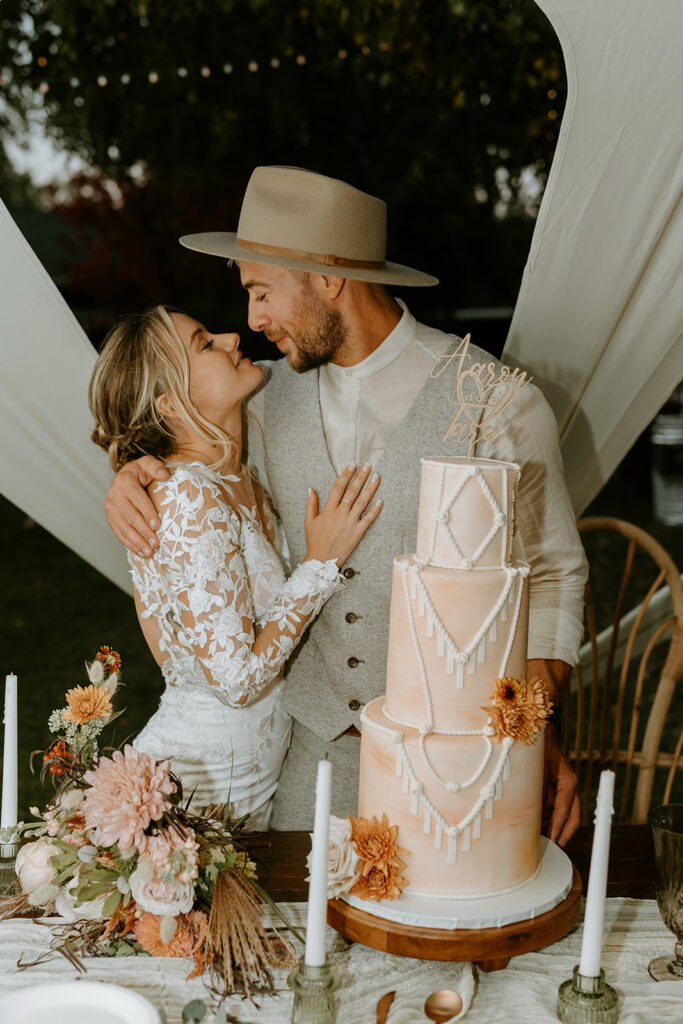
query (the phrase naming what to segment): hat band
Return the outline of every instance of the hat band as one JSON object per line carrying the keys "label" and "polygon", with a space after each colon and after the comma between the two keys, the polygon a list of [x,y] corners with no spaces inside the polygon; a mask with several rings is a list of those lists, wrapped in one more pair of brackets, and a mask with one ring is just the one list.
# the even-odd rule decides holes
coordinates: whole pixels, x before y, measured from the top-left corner
{"label": "hat band", "polygon": [[252,242],[236,237],[236,244],[242,248],[266,255],[271,255],[321,264],[332,267],[350,268],[376,270],[385,268],[385,261],[356,260],[329,254],[319,254],[306,251]]}

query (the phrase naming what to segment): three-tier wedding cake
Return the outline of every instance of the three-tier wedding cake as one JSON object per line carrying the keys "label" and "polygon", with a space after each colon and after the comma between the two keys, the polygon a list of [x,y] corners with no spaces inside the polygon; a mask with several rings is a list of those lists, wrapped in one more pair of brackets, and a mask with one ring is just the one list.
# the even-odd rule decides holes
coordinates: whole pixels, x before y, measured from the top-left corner
{"label": "three-tier wedding cake", "polygon": [[486,899],[511,893],[533,880],[540,869],[539,845],[544,754],[543,723],[549,708],[540,683],[526,679],[529,585],[529,566],[513,560],[514,507],[519,468],[513,464],[482,459],[423,458],[416,554],[394,559],[386,695],[367,704],[362,713],[359,818],[383,819],[396,826],[404,863],[401,873],[407,883],[397,905],[410,896],[453,901]]}

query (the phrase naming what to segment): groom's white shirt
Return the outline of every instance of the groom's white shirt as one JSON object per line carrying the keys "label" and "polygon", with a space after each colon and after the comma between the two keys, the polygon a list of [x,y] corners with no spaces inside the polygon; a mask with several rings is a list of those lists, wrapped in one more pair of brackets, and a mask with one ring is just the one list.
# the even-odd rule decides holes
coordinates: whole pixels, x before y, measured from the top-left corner
{"label": "groom's white shirt", "polygon": [[[573,666],[577,659],[583,633],[583,597],[588,565],[575,526],[575,518],[565,484],[556,420],[539,390],[528,386],[519,392],[522,403],[516,400],[514,418],[504,408],[496,419],[501,435],[492,450],[482,441],[477,446],[477,455],[518,463],[522,470],[516,508],[517,522],[525,524],[522,538],[518,529],[513,553],[515,558],[531,564],[531,580],[528,658],[560,659]],[[417,322],[399,299],[404,312],[399,322],[380,346],[363,361],[349,368],[329,363],[319,369],[319,400],[328,449],[337,473],[350,463],[370,462],[381,474],[381,455],[418,395],[438,357],[446,351],[450,336]],[[248,460],[269,490],[262,440],[262,430],[250,430]],[[249,402],[249,413],[262,428],[267,387],[260,390]],[[305,465],[298,468],[305,486]],[[266,368],[273,364],[265,361],[260,364]],[[430,443],[425,439],[425,454]]]}

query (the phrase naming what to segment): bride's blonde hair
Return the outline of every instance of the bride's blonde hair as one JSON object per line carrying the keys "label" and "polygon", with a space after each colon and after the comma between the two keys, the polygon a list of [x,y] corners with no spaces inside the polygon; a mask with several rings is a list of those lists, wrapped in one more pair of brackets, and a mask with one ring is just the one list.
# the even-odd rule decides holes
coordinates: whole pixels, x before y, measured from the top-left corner
{"label": "bride's blonde hair", "polygon": [[180,420],[189,431],[223,448],[223,453],[209,468],[225,471],[237,459],[237,444],[232,437],[204,417],[192,402],[189,393],[190,368],[188,354],[171,318],[169,307],[158,305],[149,311],[124,317],[106,336],[92,375],[89,388],[89,405],[96,424],[91,439],[107,452],[114,471],[143,455],[152,455],[163,460],[176,451],[178,440],[157,407],[157,399],[164,393]]}

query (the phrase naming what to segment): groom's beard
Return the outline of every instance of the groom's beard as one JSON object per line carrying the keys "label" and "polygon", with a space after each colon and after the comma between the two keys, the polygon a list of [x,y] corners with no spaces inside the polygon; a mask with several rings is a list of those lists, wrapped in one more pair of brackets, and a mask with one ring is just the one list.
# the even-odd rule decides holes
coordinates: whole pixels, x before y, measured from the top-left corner
{"label": "groom's beard", "polygon": [[298,373],[302,373],[325,364],[330,361],[347,339],[348,331],[342,316],[338,311],[327,309],[321,302],[310,300],[301,305],[298,321],[301,325],[295,335],[290,335],[293,351],[287,355],[291,367]]}

